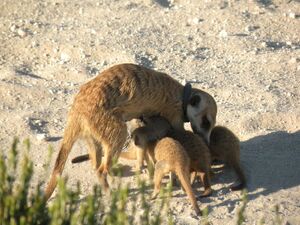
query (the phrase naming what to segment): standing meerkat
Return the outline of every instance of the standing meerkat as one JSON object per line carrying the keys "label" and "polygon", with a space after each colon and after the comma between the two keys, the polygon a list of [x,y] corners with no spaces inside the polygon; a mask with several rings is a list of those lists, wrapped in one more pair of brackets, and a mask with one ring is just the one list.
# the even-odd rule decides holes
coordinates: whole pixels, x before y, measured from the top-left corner
{"label": "standing meerkat", "polygon": [[217,126],[212,129],[210,140],[209,147],[211,154],[212,160],[219,160],[223,161],[231,167],[232,167],[236,174],[241,184],[239,184],[230,188],[233,191],[240,190],[246,188],[246,178],[240,164],[240,142],[237,136],[231,131],[227,128],[222,126]]}
{"label": "standing meerkat", "polygon": [[180,142],[172,138],[168,137],[163,137],[171,131],[171,127],[167,120],[162,117],[154,116],[149,118],[145,119],[145,126],[140,127],[136,129],[132,132],[132,138],[133,142],[136,147],[144,150],[148,157],[155,165],[153,181],[154,179],[154,190],[152,196],[153,199],[156,198],[159,192],[162,179],[167,173],[172,172],[176,174],[182,186],[187,194],[190,201],[197,215],[201,215],[201,212],[197,204],[196,198],[191,186],[190,181],[190,159],[186,151]]}
{"label": "standing meerkat", "polygon": [[154,154],[154,157],[156,161],[155,165],[154,176],[153,181],[154,179],[154,190],[152,195],[152,199],[156,198],[159,193],[162,179],[167,173],[172,172],[176,174],[190,201],[197,215],[202,215],[200,210],[194,193],[190,183],[190,159],[187,153],[181,144],[177,141],[170,137],[166,137],[156,142],[154,148],[148,147],[150,154]]}
{"label": "standing meerkat", "polygon": [[190,131],[176,131],[172,130],[166,135],[178,141],[179,141],[187,153],[190,159],[190,172],[195,172],[199,175],[201,180],[204,187],[204,191],[201,197],[205,197],[211,195],[212,192],[210,178],[210,173],[211,161],[210,152],[207,145],[203,139],[203,138],[196,134]]}
{"label": "standing meerkat", "polygon": [[[127,134],[126,122],[134,118],[138,118],[142,115],[148,116],[159,114],[167,119],[174,128],[183,130],[183,124],[185,120],[190,121],[194,131],[202,135],[208,140],[216,119],[217,107],[213,97],[207,93],[198,89],[185,87],[167,74],[148,69],[144,67],[132,64],[121,64],[112,67],[104,71],[81,87],[79,92],[76,96],[70,110],[61,145],[51,176],[50,180],[45,190],[45,196],[48,200],[53,192],[57,184],[57,176],[61,175],[66,161],[74,143],[78,138],[82,138],[86,141],[89,151],[89,156],[98,175],[100,183],[104,190],[108,190],[107,175],[112,162],[112,157],[118,157],[121,150],[126,140]],[[104,156],[102,161],[102,151]]]}

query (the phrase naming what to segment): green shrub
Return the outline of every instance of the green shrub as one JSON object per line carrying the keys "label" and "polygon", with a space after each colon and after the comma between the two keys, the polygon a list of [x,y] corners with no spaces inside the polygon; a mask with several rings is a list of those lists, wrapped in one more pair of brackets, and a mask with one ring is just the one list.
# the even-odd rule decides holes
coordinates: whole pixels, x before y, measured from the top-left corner
{"label": "green shrub", "polygon": [[[32,187],[33,163],[29,160],[28,153],[30,146],[29,140],[25,142],[26,149],[21,161],[19,158],[17,149],[19,141],[15,138],[7,160],[1,152],[0,155],[0,225],[23,225],[28,224],[33,225],[37,224],[46,225],[59,225],[92,224],[133,224],[135,220],[137,211],[143,211],[140,220],[144,224],[159,224],[161,221],[160,214],[167,201],[161,201],[156,214],[151,217],[149,213],[150,211],[150,204],[146,201],[145,182],[140,182],[139,189],[137,197],[141,198],[141,208],[135,206],[128,210],[129,191],[128,187],[119,186],[117,190],[111,192],[111,202],[109,207],[105,207],[99,200],[103,197],[99,186],[94,186],[93,194],[86,197],[81,201],[79,197],[80,191],[79,183],[75,191],[67,189],[65,179],[59,179],[58,184],[58,190],[56,196],[50,204],[47,204],[40,183],[33,187],[34,191],[30,191]],[[116,171],[119,168],[114,167]]]}

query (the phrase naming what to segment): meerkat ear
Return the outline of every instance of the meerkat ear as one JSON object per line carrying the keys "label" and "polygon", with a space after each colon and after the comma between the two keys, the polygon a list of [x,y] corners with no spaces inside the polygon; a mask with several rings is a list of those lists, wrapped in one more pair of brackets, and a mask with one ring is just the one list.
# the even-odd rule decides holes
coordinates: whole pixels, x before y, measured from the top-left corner
{"label": "meerkat ear", "polygon": [[193,106],[197,106],[200,102],[201,100],[200,96],[196,95],[194,95],[194,96],[190,98],[189,103],[189,104]]}

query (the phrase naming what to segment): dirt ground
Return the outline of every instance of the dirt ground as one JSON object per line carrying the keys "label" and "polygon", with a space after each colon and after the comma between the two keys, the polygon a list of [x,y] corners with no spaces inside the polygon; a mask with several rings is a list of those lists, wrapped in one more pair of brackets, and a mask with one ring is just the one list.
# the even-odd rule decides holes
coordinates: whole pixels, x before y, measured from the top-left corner
{"label": "dirt ground", "polygon": [[[0,5],[0,147],[2,151],[7,152],[15,135],[22,140],[28,137],[31,141],[31,154],[36,173],[33,179],[46,181],[48,177],[42,170],[48,156],[48,145],[53,145],[55,157],[66,120],[68,109],[81,84],[91,79],[104,69],[116,64],[126,62],[137,63],[169,74],[180,81],[185,80],[193,82],[193,86],[203,89],[215,97],[218,107],[217,124],[229,127],[241,139],[241,158],[249,183],[249,202],[246,210],[247,224],[258,224],[263,217],[266,224],[271,224],[275,217],[274,206],[279,204],[279,213],[285,224],[300,224],[300,53],[300,2],[289,0],[226,1],[194,0],[72,0],[23,0],[19,1],[1,0]],[[211,197],[198,201],[201,208],[209,207],[209,220],[214,224],[235,224],[236,214],[241,204],[239,192],[230,192],[228,188],[236,178],[230,169],[226,169],[212,179],[214,192]],[[68,159],[64,174],[69,176],[68,186],[73,187],[79,180],[85,193],[91,192],[91,186],[98,181],[88,162],[73,166]],[[199,220],[192,217],[192,210],[186,196],[177,188],[171,202],[172,216],[176,224],[200,224]],[[85,143],[79,142],[74,146],[70,157],[86,152]],[[121,179],[135,186],[135,177],[127,176]],[[195,187],[197,195],[201,193],[203,187]],[[131,165],[134,163],[122,160],[123,165]]]}

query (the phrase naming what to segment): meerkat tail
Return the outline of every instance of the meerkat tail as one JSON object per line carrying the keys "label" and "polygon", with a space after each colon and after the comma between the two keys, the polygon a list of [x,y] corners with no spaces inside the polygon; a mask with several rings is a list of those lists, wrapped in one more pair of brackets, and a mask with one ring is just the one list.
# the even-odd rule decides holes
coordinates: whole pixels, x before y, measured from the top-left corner
{"label": "meerkat tail", "polygon": [[65,130],[63,139],[58,156],[57,156],[54,168],[49,182],[45,190],[45,197],[47,201],[51,196],[57,184],[57,176],[61,175],[68,156],[71,150],[73,145],[77,139],[80,131],[77,124],[74,127],[74,124],[69,124]]}
{"label": "meerkat tail", "polygon": [[[127,152],[122,152],[120,153],[120,157],[123,158],[132,160],[136,160],[137,158],[136,153],[131,151],[125,151]],[[81,155],[73,158],[71,161],[73,164],[79,163],[90,160],[89,154],[84,154],[86,155]]]}
{"label": "meerkat tail", "polygon": [[197,206],[197,201],[195,195],[191,186],[189,176],[189,172],[186,170],[181,169],[177,171],[176,172],[176,173],[188,197],[189,198],[196,213],[196,214],[200,216],[201,214],[201,212],[198,205]]}
{"label": "meerkat tail", "polygon": [[80,163],[86,161],[90,160],[89,154],[84,154],[86,155],[81,155],[76,157],[71,160],[72,164]]}
{"label": "meerkat tail", "polygon": [[[130,147],[129,147],[127,151],[124,151],[120,153],[119,157],[131,160],[137,160],[138,158],[137,153],[138,149],[137,148],[139,147],[132,146]],[[74,164],[79,163],[90,160],[89,154],[85,154],[73,158],[71,161]]]}

